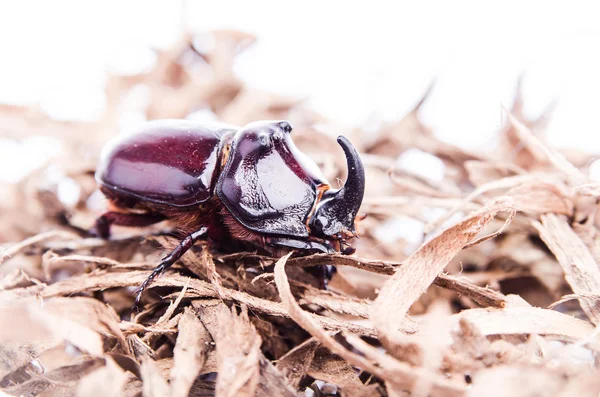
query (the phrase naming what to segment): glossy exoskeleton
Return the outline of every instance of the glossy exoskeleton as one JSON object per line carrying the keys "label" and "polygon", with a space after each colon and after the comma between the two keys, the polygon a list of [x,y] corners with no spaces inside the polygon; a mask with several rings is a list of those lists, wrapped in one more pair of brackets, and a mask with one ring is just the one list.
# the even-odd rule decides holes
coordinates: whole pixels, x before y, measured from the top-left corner
{"label": "glossy exoskeleton", "polygon": [[148,122],[136,133],[115,139],[104,148],[96,175],[101,190],[108,199],[112,208],[97,219],[93,232],[104,238],[110,237],[110,225],[145,226],[169,219],[183,237],[178,246],[165,257],[139,289],[138,301],[143,290],[152,280],[176,261],[199,239],[208,239],[222,249],[258,248],[273,254],[292,249],[309,252],[341,252],[347,255],[355,251],[346,242],[356,236],[355,221],[364,194],[364,169],[357,151],[344,136],[337,137],[346,157],[348,169],[347,181],[341,189],[332,189],[316,164],[295,147],[290,135],[293,127],[286,121],[268,121],[254,122],[240,129],[211,127],[185,120],[161,120]]}

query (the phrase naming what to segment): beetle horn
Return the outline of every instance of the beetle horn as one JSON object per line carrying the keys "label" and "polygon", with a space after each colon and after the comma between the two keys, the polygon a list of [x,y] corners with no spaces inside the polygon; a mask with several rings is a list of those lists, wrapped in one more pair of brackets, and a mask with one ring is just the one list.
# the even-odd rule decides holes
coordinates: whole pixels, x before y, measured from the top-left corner
{"label": "beetle horn", "polygon": [[363,164],[357,151],[347,138],[343,136],[339,136],[337,141],[344,151],[347,160],[348,176],[346,181],[343,187],[336,191],[328,191],[323,198],[314,215],[311,221],[311,226],[318,235],[333,236],[340,234],[344,235],[349,233],[355,235],[355,231],[354,222],[363,200],[365,185],[365,177]]}

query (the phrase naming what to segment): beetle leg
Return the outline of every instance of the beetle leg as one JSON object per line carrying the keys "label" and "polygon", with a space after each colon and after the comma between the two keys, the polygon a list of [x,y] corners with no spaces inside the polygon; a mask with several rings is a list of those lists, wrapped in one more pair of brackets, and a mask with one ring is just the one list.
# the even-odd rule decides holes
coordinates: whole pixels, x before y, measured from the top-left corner
{"label": "beetle leg", "polygon": [[151,284],[153,280],[169,268],[189,250],[196,242],[205,237],[207,233],[207,227],[203,227],[190,234],[179,243],[172,252],[162,259],[160,263],[136,290],[135,307],[139,307],[142,294],[147,287]]}
{"label": "beetle leg", "polygon": [[[327,241],[305,240],[298,240],[282,237],[269,237],[265,240],[269,245],[290,248],[305,249],[318,250],[327,253],[335,253],[336,251]],[[321,265],[317,265],[305,270],[316,277],[322,289],[327,289],[328,282],[336,271],[335,266]]]}
{"label": "beetle leg", "polygon": [[115,225],[137,227],[148,226],[166,219],[164,215],[153,213],[141,214],[114,212],[106,212],[97,219],[94,226],[90,232],[92,234],[105,239],[110,238],[110,229],[111,225]]}
{"label": "beetle leg", "polygon": [[335,253],[335,249],[325,242],[310,240],[299,240],[283,237],[267,237],[266,240],[267,244],[277,247],[282,247],[299,249],[312,250],[316,250],[320,251],[324,253]]}
{"label": "beetle leg", "polygon": [[336,267],[332,265],[318,265],[309,267],[304,270],[316,277],[319,283],[319,287],[326,290],[328,289],[328,285],[331,280],[333,276],[337,271]]}
{"label": "beetle leg", "polygon": [[351,255],[355,253],[357,249],[349,245],[348,245],[340,252],[344,255]]}

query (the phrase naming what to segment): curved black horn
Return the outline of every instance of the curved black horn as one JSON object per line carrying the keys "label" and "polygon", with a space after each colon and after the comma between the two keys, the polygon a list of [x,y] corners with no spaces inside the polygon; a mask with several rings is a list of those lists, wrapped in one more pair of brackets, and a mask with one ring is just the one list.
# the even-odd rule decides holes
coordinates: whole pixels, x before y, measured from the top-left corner
{"label": "curved black horn", "polygon": [[365,177],[363,164],[357,151],[347,138],[343,136],[339,136],[337,141],[344,151],[346,157],[348,170],[348,177],[343,187],[337,191],[327,193],[320,205],[319,205],[311,223],[316,233],[328,236],[333,236],[344,231],[355,234],[354,222],[363,200],[365,185]]}

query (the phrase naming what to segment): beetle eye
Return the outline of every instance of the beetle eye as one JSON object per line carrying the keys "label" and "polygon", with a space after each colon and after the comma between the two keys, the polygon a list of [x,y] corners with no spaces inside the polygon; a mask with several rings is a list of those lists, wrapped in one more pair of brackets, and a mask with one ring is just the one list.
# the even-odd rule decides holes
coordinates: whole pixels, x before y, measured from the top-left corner
{"label": "beetle eye", "polygon": [[267,134],[260,134],[258,138],[259,141],[261,146],[263,147],[267,147],[269,144],[269,138]]}
{"label": "beetle eye", "polygon": [[286,121],[283,121],[278,123],[279,127],[286,133],[290,133],[292,131],[292,127],[290,123]]}

